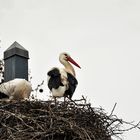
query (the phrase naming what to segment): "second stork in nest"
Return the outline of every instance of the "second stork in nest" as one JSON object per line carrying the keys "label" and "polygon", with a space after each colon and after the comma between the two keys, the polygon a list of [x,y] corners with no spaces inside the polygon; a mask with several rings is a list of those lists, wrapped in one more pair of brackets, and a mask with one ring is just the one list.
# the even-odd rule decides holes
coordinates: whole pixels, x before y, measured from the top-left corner
{"label": "second stork in nest", "polygon": [[47,73],[48,77],[48,86],[50,90],[52,93],[52,95],[55,99],[56,101],[56,97],[65,97],[63,98],[68,97],[70,99],[71,99],[78,83],[78,80],[77,82],[75,71],[73,67],[69,62],[70,62],[79,68],[81,68],[70,56],[68,53],[61,53],[59,57],[59,59],[60,63],[64,65],[64,68],[59,68],[55,67],[53,68]]}

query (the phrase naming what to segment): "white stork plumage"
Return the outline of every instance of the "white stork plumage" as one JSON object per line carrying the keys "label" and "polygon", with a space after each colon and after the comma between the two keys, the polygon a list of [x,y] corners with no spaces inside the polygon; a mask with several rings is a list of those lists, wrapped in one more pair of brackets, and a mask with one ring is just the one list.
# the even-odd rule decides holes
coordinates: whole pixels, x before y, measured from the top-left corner
{"label": "white stork plumage", "polygon": [[71,99],[78,83],[78,80],[77,82],[75,71],[73,67],[69,62],[70,62],[79,68],[81,68],[70,56],[68,53],[61,53],[59,57],[59,59],[60,63],[64,65],[64,68],[59,68],[55,67],[53,68],[47,73],[48,77],[48,87],[52,93],[52,95],[54,98],[59,97],[67,97]]}
{"label": "white stork plumage", "polygon": [[32,88],[31,83],[24,79],[17,78],[13,80],[10,80],[10,81],[0,84],[0,99],[7,98],[10,100],[23,100],[28,99],[32,90]]}

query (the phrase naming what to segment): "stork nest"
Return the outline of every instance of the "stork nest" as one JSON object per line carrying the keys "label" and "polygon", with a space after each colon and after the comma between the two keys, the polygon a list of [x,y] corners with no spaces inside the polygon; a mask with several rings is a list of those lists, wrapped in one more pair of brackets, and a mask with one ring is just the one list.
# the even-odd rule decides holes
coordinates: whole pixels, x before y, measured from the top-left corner
{"label": "stork nest", "polygon": [[58,101],[55,105],[55,101],[21,101],[11,102],[7,103],[3,101],[0,102],[0,136],[1,140],[58,140],[112,140],[112,136],[117,136],[123,132],[119,129],[123,122],[119,119],[114,115],[112,110],[111,114],[107,115],[102,108],[93,108],[90,103],[86,103],[86,101],[83,97],[83,99],[75,101],[70,100],[63,102]]}

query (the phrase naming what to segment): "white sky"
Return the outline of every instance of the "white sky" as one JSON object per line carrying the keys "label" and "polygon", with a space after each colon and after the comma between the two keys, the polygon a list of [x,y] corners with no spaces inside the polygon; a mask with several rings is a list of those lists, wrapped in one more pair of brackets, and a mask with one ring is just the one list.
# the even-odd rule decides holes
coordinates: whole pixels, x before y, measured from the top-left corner
{"label": "white sky", "polygon": [[[140,58],[140,0],[62,0],[0,0],[0,40],[1,40],[0,56],[2,59],[3,51],[5,50],[15,41],[16,41],[28,50],[30,54],[30,60],[29,67],[30,67],[34,85],[38,84],[43,80],[47,80],[47,72],[51,67],[60,66],[58,59],[59,53],[66,51],[78,62],[82,69],[75,68],[79,84],[75,93],[73,99],[82,97],[80,95],[85,95],[92,104],[97,107],[102,106],[109,113],[116,101],[118,103],[114,113],[118,115],[118,117],[122,118],[127,121],[140,121],[140,115]],[[140,140],[140,130],[134,130],[124,134],[124,140]],[[49,91],[47,88],[47,83],[45,83],[46,92],[49,96]],[[48,95],[39,95],[45,97]]]}

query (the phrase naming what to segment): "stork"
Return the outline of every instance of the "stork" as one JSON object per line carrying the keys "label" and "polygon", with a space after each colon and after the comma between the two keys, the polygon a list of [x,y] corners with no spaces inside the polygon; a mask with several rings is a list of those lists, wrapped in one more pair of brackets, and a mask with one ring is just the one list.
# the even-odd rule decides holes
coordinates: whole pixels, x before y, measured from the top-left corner
{"label": "stork", "polygon": [[0,85],[0,99],[4,98],[8,98],[10,100],[24,100],[28,99],[32,90],[31,83],[24,79],[16,78],[16,79],[8,81],[9,82],[5,82],[1,84]]}
{"label": "stork", "polygon": [[64,97],[65,100],[65,97],[69,97],[67,98],[71,99],[76,88],[78,83],[78,80],[77,82],[75,71],[73,67],[69,62],[70,62],[79,68],[81,68],[70,56],[69,54],[64,52],[59,55],[59,59],[60,63],[65,67],[63,68],[59,68],[55,67],[53,68],[47,73],[48,77],[48,87],[52,93],[53,98],[54,97],[56,103],[56,97]]}

